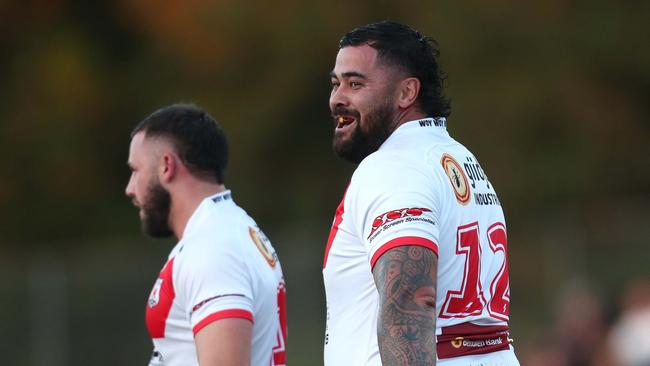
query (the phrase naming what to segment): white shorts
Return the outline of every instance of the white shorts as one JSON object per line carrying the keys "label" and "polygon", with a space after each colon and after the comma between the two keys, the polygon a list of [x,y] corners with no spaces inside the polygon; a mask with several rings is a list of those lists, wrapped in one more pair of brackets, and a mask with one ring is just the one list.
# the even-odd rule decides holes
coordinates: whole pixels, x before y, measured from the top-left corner
{"label": "white shorts", "polygon": [[485,354],[464,356],[457,357],[438,360],[437,363],[438,366],[521,366],[515,355],[513,347],[511,345],[509,350],[504,350]]}

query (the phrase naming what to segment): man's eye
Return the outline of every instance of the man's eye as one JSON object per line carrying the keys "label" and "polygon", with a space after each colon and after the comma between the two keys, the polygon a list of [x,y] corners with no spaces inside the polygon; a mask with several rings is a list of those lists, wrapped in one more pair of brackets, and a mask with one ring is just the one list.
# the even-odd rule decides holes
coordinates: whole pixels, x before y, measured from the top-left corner
{"label": "man's eye", "polygon": [[359,82],[353,81],[349,83],[349,84],[351,88],[355,88],[355,89],[360,87],[363,85]]}

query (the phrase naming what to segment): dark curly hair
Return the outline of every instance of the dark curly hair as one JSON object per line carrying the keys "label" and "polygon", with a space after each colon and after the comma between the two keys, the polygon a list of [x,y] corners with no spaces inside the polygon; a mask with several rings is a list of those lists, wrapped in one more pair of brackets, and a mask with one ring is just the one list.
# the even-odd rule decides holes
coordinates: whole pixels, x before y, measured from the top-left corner
{"label": "dark curly hair", "polygon": [[437,61],[439,54],[438,45],[436,41],[405,25],[390,21],[384,21],[370,24],[354,29],[343,36],[339,43],[339,47],[367,45],[377,50],[379,59],[386,64],[402,68],[410,76],[418,78],[421,84],[420,92],[417,99],[419,105],[423,112],[432,117],[447,117],[451,112],[450,100],[443,95],[443,81],[445,77]]}
{"label": "dark curly hair", "polygon": [[146,137],[160,137],[169,138],[180,158],[192,174],[205,179],[214,180],[218,183],[223,183],[225,171],[228,161],[228,146],[226,136],[217,122],[206,112],[192,104],[174,104],[157,110],[140,122],[131,133],[131,137],[144,130]]}

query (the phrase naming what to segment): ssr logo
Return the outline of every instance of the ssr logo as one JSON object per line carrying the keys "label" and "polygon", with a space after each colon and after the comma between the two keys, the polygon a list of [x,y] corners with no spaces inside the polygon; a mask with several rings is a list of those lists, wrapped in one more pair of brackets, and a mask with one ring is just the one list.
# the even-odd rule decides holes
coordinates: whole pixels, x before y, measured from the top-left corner
{"label": "ssr logo", "polygon": [[409,217],[416,217],[421,215],[426,212],[431,212],[431,210],[427,208],[401,208],[403,209],[394,210],[384,213],[376,217],[373,222],[371,231],[368,238],[372,237],[377,231],[394,221]]}

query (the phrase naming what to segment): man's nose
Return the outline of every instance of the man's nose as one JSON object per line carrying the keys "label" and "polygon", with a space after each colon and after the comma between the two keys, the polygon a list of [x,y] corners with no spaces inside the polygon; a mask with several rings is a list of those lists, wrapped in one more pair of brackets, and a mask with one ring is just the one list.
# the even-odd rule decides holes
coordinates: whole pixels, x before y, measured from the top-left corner
{"label": "man's nose", "polygon": [[125,188],[125,193],[127,197],[133,197],[134,195],[132,180],[130,178]]}
{"label": "man's nose", "polygon": [[333,111],[337,106],[347,107],[349,103],[349,100],[346,93],[345,92],[344,88],[340,87],[339,87],[331,91],[332,92],[330,98],[330,107]]}

